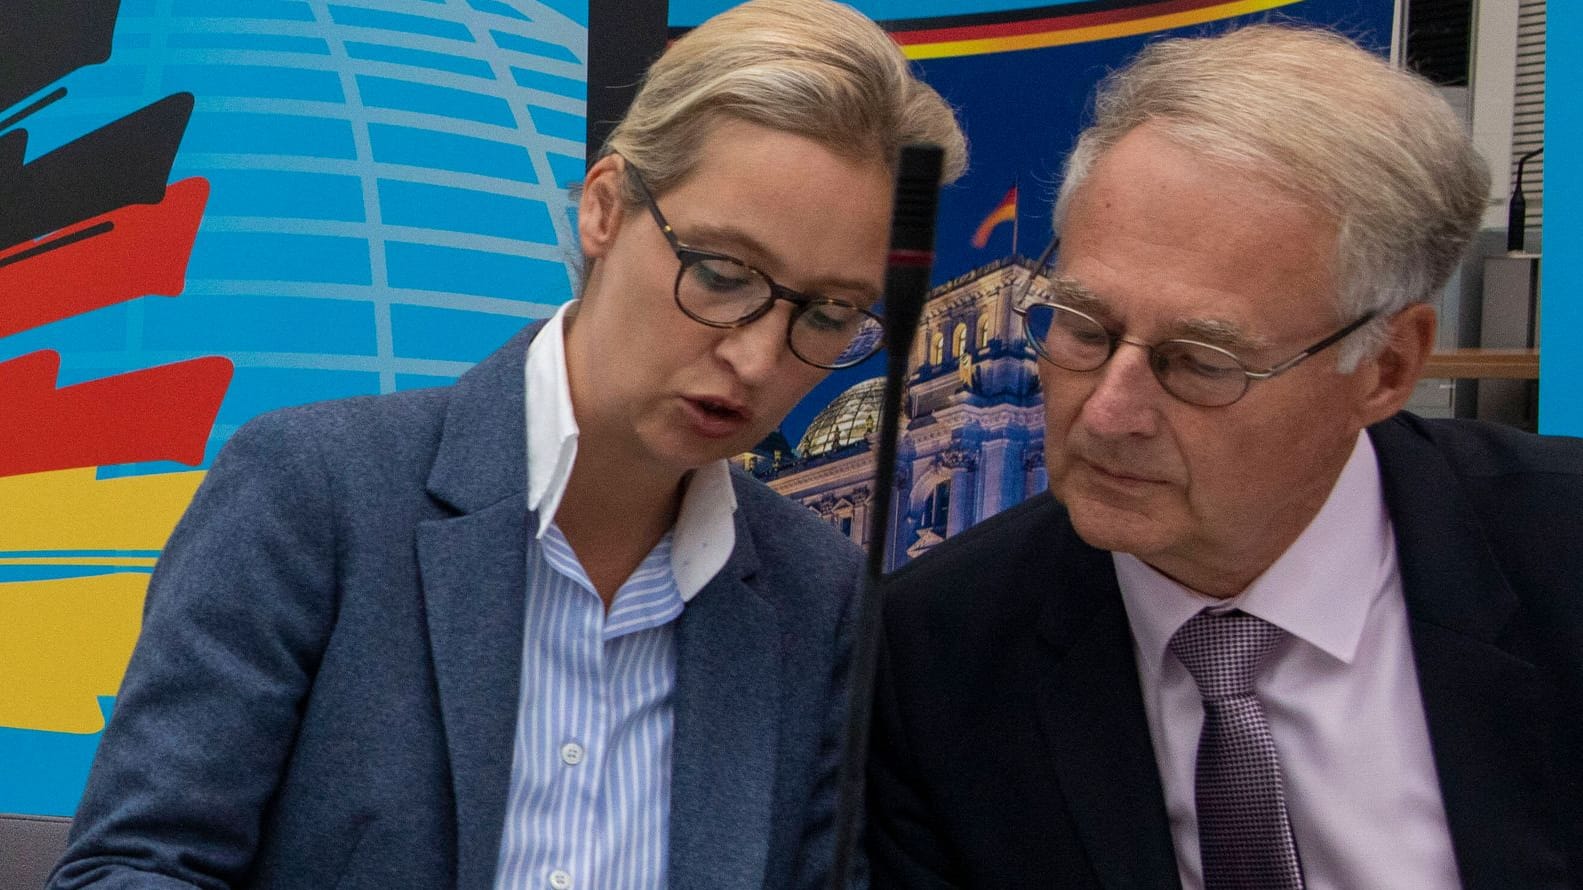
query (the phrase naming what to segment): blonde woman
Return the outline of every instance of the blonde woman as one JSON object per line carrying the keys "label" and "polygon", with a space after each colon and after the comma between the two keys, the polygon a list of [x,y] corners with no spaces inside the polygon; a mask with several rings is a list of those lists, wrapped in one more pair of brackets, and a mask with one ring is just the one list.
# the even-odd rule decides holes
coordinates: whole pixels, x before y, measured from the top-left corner
{"label": "blonde woman", "polygon": [[895,154],[902,141],[927,140],[947,146],[950,170],[962,169],[962,140],[951,112],[875,25],[845,7],[819,0],[761,0],[724,13],[682,38],[658,61],[579,192],[579,236],[586,263],[581,299],[521,334],[449,388],[293,408],[252,422],[228,445],[171,541],[152,582],[145,626],[53,886],[344,888],[793,888],[819,885],[827,866],[844,688],[845,625],[861,557],[849,541],[724,462],[757,443],[828,370],[861,361],[875,346]]}

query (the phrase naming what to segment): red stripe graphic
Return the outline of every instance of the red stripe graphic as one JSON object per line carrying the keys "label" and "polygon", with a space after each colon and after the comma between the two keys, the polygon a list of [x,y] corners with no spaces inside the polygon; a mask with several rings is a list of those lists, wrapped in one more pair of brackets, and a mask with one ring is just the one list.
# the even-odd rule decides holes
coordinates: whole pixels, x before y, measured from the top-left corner
{"label": "red stripe graphic", "polygon": [[0,476],[144,461],[171,460],[194,466],[202,462],[209,434],[232,375],[233,364],[224,357],[207,357],[141,370],[57,389],[55,385],[60,365],[59,353],[41,350],[0,364],[0,468]]}
{"label": "red stripe graphic", "polygon": [[1200,9],[1224,4],[1227,0],[1164,0],[1158,3],[1080,14],[987,24],[893,32],[891,36],[899,44],[905,46],[920,44],[996,38],[1097,26]]}
{"label": "red stripe graphic", "polygon": [[[25,243],[0,254],[0,315],[0,337],[147,295],[178,297],[184,289],[186,269],[209,193],[209,184],[199,177],[170,185],[163,200],[157,205],[130,205],[59,231],[40,241]],[[89,230],[101,229],[109,223],[109,230],[90,235]]]}

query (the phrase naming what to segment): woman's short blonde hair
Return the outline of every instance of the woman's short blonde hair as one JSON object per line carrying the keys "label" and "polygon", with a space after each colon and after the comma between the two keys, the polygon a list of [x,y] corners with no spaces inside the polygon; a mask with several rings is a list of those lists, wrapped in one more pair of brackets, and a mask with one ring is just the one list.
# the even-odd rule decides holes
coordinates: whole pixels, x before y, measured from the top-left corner
{"label": "woman's short blonde hair", "polygon": [[718,119],[731,118],[810,138],[842,156],[894,166],[901,144],[930,141],[945,149],[944,181],[951,182],[966,169],[966,144],[951,107],[933,89],[916,78],[898,46],[877,25],[848,6],[824,0],[753,0],[716,15],[679,39],[651,66],[626,115],[611,133],[600,154],[617,153],[639,169],[654,193],[663,193],[686,179],[696,166],[702,146]]}

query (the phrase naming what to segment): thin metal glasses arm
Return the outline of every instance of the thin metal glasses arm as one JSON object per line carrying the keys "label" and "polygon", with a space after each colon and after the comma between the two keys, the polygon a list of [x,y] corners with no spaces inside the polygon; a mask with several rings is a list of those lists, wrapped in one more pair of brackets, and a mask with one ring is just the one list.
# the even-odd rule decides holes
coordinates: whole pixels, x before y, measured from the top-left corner
{"label": "thin metal glasses arm", "polygon": [[1246,376],[1256,380],[1265,380],[1285,372],[1303,361],[1343,339],[1377,317],[1378,311],[1371,310],[1337,331],[1303,350],[1290,358],[1262,371],[1243,370]]}

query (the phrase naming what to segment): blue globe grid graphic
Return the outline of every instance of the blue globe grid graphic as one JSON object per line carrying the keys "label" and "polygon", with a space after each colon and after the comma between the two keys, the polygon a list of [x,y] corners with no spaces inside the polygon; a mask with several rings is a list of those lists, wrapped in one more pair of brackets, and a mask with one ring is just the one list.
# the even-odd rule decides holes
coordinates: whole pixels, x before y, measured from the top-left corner
{"label": "blue globe grid graphic", "polygon": [[[376,393],[449,382],[532,318],[545,317],[571,296],[575,272],[574,222],[566,190],[584,171],[587,3],[480,0],[122,0],[111,60],[66,77],[67,98],[27,121],[30,160],[172,92],[193,92],[196,105],[171,180],[199,176],[211,182],[211,194],[180,298],[147,297],[0,339],[0,361],[43,348],[62,353],[61,385],[205,355],[226,355],[237,369],[211,438],[208,461],[240,423],[271,408],[331,397]],[[102,468],[101,475],[172,470],[173,464]]]}

